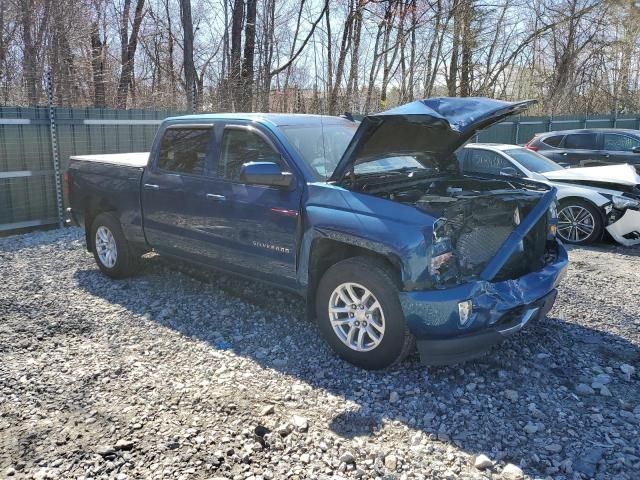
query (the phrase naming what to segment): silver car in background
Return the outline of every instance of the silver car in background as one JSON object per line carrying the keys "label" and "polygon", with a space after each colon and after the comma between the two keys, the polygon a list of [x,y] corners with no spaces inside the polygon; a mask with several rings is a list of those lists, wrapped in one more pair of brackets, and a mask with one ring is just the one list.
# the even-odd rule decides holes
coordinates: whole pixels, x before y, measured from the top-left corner
{"label": "silver car in background", "polygon": [[565,243],[587,244],[600,240],[605,230],[620,244],[630,246],[640,244],[640,177],[632,166],[626,164],[568,169],[543,156],[524,147],[506,144],[489,144],[471,143],[458,150],[457,155],[462,173],[466,173],[523,177],[551,184],[557,188],[558,212],[558,234]]}

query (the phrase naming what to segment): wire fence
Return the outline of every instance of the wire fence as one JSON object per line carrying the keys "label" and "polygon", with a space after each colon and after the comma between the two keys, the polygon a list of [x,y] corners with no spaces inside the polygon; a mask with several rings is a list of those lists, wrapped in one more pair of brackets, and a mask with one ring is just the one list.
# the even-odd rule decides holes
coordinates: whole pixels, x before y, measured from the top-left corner
{"label": "wire fence", "polygon": [[[164,118],[185,113],[172,111],[150,110],[118,110],[87,108],[67,108],[50,106],[29,108],[17,107],[0,107],[0,233],[33,227],[63,225],[64,200],[61,195],[61,178],[71,155],[84,154],[117,153],[149,151],[158,126]],[[588,128],[623,128],[640,129],[640,115],[627,115],[615,117],[600,116],[591,118],[571,116],[553,117],[519,117],[500,123],[476,135],[476,141],[521,144],[527,142],[535,133],[557,130]]]}

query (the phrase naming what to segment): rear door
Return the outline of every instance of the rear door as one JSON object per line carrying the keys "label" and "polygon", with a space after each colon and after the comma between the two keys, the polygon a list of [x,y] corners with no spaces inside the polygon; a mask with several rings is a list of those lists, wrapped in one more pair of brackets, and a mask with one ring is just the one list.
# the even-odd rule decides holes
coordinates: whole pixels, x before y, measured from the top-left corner
{"label": "rear door", "polygon": [[603,133],[603,143],[602,160],[606,163],[628,163],[640,168],[640,153],[635,153],[634,150],[640,148],[640,138],[623,133]]}
{"label": "rear door", "polygon": [[572,133],[567,135],[564,139],[562,147],[562,152],[559,159],[553,158],[556,162],[564,162],[572,166],[581,166],[598,165],[601,159],[601,145],[600,136],[596,133]]}
{"label": "rear door", "polygon": [[149,244],[160,252],[176,256],[189,257],[199,260],[216,259],[223,255],[218,245],[213,242],[216,225],[210,220],[219,215],[220,203],[212,194],[213,181],[212,174],[213,158],[217,150],[214,132],[214,124],[204,124],[179,124],[168,127],[152,155],[155,159],[143,175],[142,202],[145,234]]}
{"label": "rear door", "polygon": [[[223,207],[216,211],[216,230],[220,242],[225,245],[226,260],[237,271],[294,287],[296,276],[296,240],[300,232],[300,208],[303,182],[301,175],[292,168],[292,161],[269,132],[257,126],[229,122],[217,125],[216,138],[220,147],[214,174],[216,183],[215,190],[220,196],[219,203]],[[239,179],[242,165],[248,162],[275,162],[284,171],[292,172],[297,177],[292,189],[246,184]]]}

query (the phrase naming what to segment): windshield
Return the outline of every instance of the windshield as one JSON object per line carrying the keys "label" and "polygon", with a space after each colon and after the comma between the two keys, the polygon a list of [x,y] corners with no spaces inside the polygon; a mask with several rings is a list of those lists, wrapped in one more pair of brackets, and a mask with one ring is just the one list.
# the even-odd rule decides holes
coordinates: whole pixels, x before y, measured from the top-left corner
{"label": "windshield", "polygon": [[543,173],[552,171],[563,170],[563,167],[542,155],[525,148],[516,148],[505,150],[505,153],[514,159],[529,171],[536,173]]}
{"label": "windshield", "polygon": [[318,123],[288,126],[280,127],[289,141],[296,149],[306,164],[316,173],[318,177],[326,180],[330,177],[356,131],[358,127],[357,123],[345,120],[343,124],[327,123],[323,125]]}

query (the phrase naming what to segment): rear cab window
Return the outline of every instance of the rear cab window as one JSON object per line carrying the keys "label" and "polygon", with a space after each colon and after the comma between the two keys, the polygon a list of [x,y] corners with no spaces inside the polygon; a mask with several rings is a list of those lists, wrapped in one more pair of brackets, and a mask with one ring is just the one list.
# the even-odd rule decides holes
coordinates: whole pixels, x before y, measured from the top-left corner
{"label": "rear cab window", "polygon": [[289,168],[271,142],[260,133],[252,127],[240,126],[226,126],[223,132],[219,159],[217,169],[217,174],[218,178],[236,182],[240,182],[240,173],[243,164],[251,162],[272,162],[277,164],[283,171],[289,171]]}
{"label": "rear cab window", "polygon": [[597,134],[593,133],[579,133],[575,134],[570,134],[566,136],[564,143],[564,147],[568,149],[587,150],[596,150],[598,146],[597,138]]}
{"label": "rear cab window", "polygon": [[204,175],[206,170],[206,161],[209,151],[210,142],[212,137],[213,125],[203,125],[201,126],[171,126],[167,128],[161,140],[157,165],[157,169],[167,172],[192,175]]}

